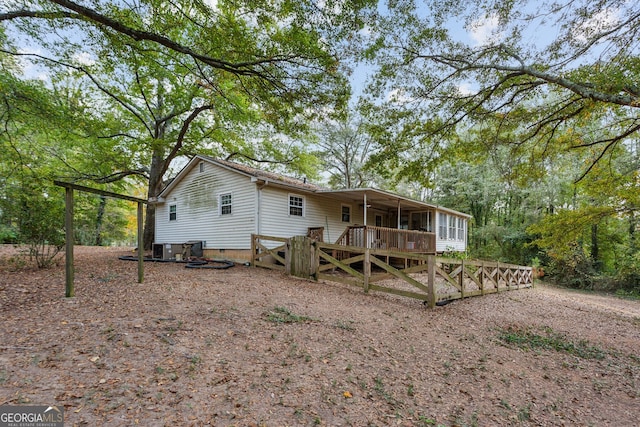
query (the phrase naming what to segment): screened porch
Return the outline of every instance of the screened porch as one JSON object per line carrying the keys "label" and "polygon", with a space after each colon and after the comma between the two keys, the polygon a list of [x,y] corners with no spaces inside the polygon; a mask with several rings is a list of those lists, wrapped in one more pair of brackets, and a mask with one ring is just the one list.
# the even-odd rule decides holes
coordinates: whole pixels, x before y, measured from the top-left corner
{"label": "screened porch", "polygon": [[385,227],[362,225],[348,226],[336,242],[336,244],[348,246],[354,246],[366,248],[391,250],[401,252],[428,253],[436,253],[436,237],[435,233],[417,230],[410,230]]}

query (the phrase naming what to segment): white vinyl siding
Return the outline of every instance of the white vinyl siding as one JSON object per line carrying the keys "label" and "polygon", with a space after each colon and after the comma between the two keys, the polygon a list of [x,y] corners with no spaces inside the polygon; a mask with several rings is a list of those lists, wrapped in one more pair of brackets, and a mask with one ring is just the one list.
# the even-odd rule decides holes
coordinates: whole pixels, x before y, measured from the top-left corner
{"label": "white vinyl siding", "polygon": [[[165,203],[157,204],[155,243],[181,243],[191,240],[200,240],[206,242],[206,248],[229,249],[246,249],[250,247],[251,234],[256,232],[256,187],[249,177],[211,164],[206,162],[204,172],[200,172],[199,164],[194,165],[167,195]],[[232,194],[232,215],[221,215],[219,195]],[[178,221],[169,221],[169,205],[178,204]]]}
{"label": "white vinyl siding", "polygon": [[[285,189],[268,185],[261,190],[261,197],[260,234],[272,236],[287,237],[298,235],[306,235],[309,227],[324,227],[324,241],[334,243],[350,223],[342,222],[341,213],[341,202],[331,198],[310,194],[304,195],[304,217],[294,216],[287,216],[289,205],[289,192]],[[357,214],[352,211],[352,221],[356,221]],[[358,221],[362,221],[360,212],[360,217]]]}
{"label": "white vinyl siding", "polygon": [[436,249],[438,252],[442,252],[454,250],[457,251],[466,251],[466,235],[467,219],[462,217],[442,212],[437,213],[437,225],[438,235],[436,241]]}

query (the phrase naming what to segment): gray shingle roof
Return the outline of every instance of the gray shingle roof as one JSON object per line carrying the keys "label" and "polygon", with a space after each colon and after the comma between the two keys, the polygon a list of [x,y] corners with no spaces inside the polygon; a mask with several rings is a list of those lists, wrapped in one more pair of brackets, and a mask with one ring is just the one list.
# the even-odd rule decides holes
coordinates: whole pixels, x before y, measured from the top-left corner
{"label": "gray shingle roof", "polygon": [[326,188],[311,183],[304,180],[283,175],[258,169],[242,164],[226,160],[217,159],[209,156],[199,155],[198,157],[240,172],[260,179],[266,179],[270,181],[279,182],[291,186],[295,186],[310,191],[317,191],[326,190]]}

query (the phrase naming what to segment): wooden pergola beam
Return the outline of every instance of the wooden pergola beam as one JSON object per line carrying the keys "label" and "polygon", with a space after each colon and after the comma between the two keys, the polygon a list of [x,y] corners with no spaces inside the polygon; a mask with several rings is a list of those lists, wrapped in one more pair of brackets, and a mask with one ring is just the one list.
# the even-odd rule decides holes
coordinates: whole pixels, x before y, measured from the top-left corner
{"label": "wooden pergola beam", "polygon": [[96,194],[107,197],[130,201],[137,203],[138,265],[138,283],[142,283],[144,279],[143,222],[143,204],[147,204],[148,200],[125,195],[66,182],[54,180],[54,184],[65,188],[65,226],[66,230],[65,241],[66,248],[65,261],[65,297],[75,297],[74,280],[74,263],[73,259],[74,237],[73,231],[74,201],[74,190]]}
{"label": "wooden pergola beam", "polygon": [[54,184],[65,188],[69,188],[80,191],[92,193],[108,197],[126,200],[136,202],[147,204],[148,202],[147,200],[131,196],[124,195],[108,191],[93,188],[80,185],[77,184],[54,180]]}

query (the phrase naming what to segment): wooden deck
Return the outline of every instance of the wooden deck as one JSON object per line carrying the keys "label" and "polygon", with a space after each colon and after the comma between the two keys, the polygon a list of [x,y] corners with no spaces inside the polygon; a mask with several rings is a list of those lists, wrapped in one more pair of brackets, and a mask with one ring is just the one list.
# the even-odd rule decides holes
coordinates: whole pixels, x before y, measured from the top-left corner
{"label": "wooden deck", "polygon": [[[278,270],[297,277],[338,282],[361,287],[365,292],[376,291],[423,300],[432,308],[440,301],[448,301],[497,292],[533,287],[533,271],[531,267],[484,261],[461,260],[439,257],[434,254],[413,252],[326,243],[304,236],[285,238],[252,234],[252,265]],[[403,259],[404,267],[390,264],[383,259]]]}
{"label": "wooden deck", "polygon": [[415,230],[407,230],[384,227],[368,226],[349,226],[338,239],[334,244],[345,246],[353,246],[361,248],[376,249],[380,249],[398,252],[407,253],[436,254],[436,237],[435,233]]}

